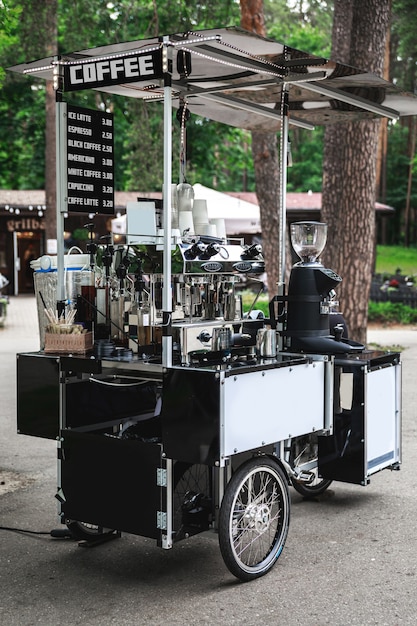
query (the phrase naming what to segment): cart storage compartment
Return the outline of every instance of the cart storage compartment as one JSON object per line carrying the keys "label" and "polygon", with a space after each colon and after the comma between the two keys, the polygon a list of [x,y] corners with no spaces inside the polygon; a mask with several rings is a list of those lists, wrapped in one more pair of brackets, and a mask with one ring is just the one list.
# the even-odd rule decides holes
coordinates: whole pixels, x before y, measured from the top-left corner
{"label": "cart storage compartment", "polygon": [[162,431],[164,447],[169,457],[195,463],[214,463],[218,461],[222,467],[228,457],[234,454],[263,447],[281,440],[322,429],[324,425],[324,387],[325,365],[323,361],[309,362],[307,358],[290,359],[287,355],[287,360],[257,367],[225,370],[207,369],[174,368],[168,371],[164,379],[162,421]]}
{"label": "cart storage compartment", "polygon": [[157,539],[160,535],[160,531],[157,527],[157,512],[161,506],[161,487],[157,485],[157,468],[161,467],[161,445],[120,439],[107,435],[64,430],[59,453],[61,457],[61,488],[57,494],[62,504],[61,509],[67,519],[71,519]]}
{"label": "cart storage compartment", "polygon": [[74,428],[87,424],[95,424],[107,422],[120,422],[127,418],[149,414],[153,414],[156,406],[158,384],[153,381],[142,380],[138,377],[111,376],[107,375],[102,378],[94,377],[79,381],[75,378],[65,384],[65,426]]}
{"label": "cart storage compartment", "polygon": [[236,375],[231,372],[225,379],[223,390],[222,415],[222,429],[221,454],[223,459],[234,454],[314,431],[324,429],[324,387],[325,365],[323,361],[295,363],[277,368]]}
{"label": "cart storage compartment", "polygon": [[60,395],[59,382],[59,358],[40,354],[18,354],[17,359],[17,429],[20,434],[52,439],[56,439],[59,433]]}
{"label": "cart storage compartment", "polygon": [[380,470],[389,467],[398,468],[401,458],[401,367],[398,353],[373,353],[360,354],[354,358],[338,359],[335,364],[341,368],[340,389],[334,396],[340,398],[340,406],[335,408],[333,435],[326,437],[319,437],[319,473],[323,478],[364,485],[368,483],[371,475]]}

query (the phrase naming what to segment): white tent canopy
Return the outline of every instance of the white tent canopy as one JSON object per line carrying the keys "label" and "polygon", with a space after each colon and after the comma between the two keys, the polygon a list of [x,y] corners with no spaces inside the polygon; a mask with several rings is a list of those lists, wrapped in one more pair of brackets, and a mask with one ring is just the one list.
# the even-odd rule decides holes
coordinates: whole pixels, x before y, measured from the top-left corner
{"label": "white tent canopy", "polygon": [[207,203],[207,207],[209,220],[219,218],[225,219],[226,229],[226,233],[230,236],[244,233],[255,234],[261,232],[259,206],[201,185],[200,183],[193,186],[196,199],[205,199]]}
{"label": "white tent canopy", "polygon": [[[206,200],[209,220],[212,219],[222,218],[225,220],[226,232],[228,236],[232,236],[244,233],[255,234],[261,231],[259,207],[254,204],[215,190],[197,183],[193,187],[195,195],[195,199],[201,199]],[[112,232],[116,234],[126,234],[126,216],[125,214],[112,220]]]}

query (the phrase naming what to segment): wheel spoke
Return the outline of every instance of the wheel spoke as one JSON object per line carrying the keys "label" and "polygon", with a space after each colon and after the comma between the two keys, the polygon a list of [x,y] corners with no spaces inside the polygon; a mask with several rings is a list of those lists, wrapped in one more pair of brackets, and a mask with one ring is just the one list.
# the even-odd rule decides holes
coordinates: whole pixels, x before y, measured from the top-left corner
{"label": "wheel spoke", "polygon": [[[204,496],[206,502],[208,502],[211,496],[211,480],[209,467],[205,465],[193,464],[177,462],[174,468],[173,516],[173,527],[176,533],[175,540],[177,541],[185,537],[185,532],[192,532],[187,526],[187,511],[184,511],[184,504],[187,508],[189,502],[191,502],[193,497]],[[198,525],[194,524],[192,534],[198,531]],[[208,522],[209,513],[207,510],[207,524]]]}
{"label": "wheel spoke", "polygon": [[259,530],[253,524],[247,524],[244,522],[237,530],[237,537],[234,541],[234,543],[237,555],[241,558],[249,549],[249,557],[247,557],[247,562],[256,563],[256,558],[252,555],[254,554],[253,550],[256,549],[260,550],[264,544],[268,543],[270,546],[273,536],[275,535],[280,515],[279,509],[276,514],[271,519],[268,525]]}

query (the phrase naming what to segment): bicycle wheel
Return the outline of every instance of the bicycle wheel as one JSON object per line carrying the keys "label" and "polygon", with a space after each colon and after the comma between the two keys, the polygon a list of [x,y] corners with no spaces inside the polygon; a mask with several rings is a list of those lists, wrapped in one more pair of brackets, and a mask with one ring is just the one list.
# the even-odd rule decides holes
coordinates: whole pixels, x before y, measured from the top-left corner
{"label": "bicycle wheel", "polygon": [[106,534],[112,532],[99,526],[83,522],[72,520],[67,520],[66,524],[71,534],[72,538],[78,541],[93,541]]}
{"label": "bicycle wheel", "polygon": [[307,469],[314,474],[313,480],[309,483],[298,481],[292,477],[291,481],[292,485],[296,491],[306,498],[313,498],[321,494],[328,489],[333,480],[319,478],[317,465],[318,457],[318,444],[317,435],[313,434],[309,434],[301,437],[294,438],[291,443],[290,462],[293,468],[299,469],[307,464],[314,466]]}
{"label": "bicycle wheel", "polygon": [[222,556],[230,572],[242,581],[248,581],[264,575],[274,566],[283,549],[288,532],[290,515],[290,501],[287,480],[280,466],[273,460],[267,457],[256,457],[243,464],[235,473],[227,485],[220,510],[219,521],[219,543]]}
{"label": "bicycle wheel", "polygon": [[208,529],[212,520],[212,467],[205,465],[176,461],[173,470],[173,528],[175,532],[175,542],[187,537]]}

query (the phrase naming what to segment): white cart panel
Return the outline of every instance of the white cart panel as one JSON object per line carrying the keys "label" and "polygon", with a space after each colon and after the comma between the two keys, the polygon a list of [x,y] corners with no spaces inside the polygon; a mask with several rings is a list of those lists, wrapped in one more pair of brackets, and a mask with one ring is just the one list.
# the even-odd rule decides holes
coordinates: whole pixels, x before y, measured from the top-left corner
{"label": "white cart panel", "polygon": [[400,460],[400,427],[399,423],[400,417],[399,395],[397,391],[400,386],[400,364],[382,369],[369,372],[366,377],[366,455],[368,474],[372,474]]}
{"label": "white cart panel", "polygon": [[298,364],[293,366],[246,373],[225,378],[222,385],[221,412],[221,455],[222,459],[231,455],[324,428],[324,386],[325,364],[320,362]]}

